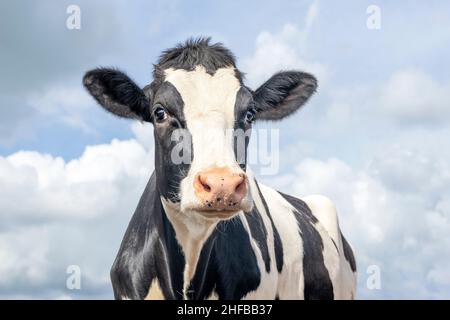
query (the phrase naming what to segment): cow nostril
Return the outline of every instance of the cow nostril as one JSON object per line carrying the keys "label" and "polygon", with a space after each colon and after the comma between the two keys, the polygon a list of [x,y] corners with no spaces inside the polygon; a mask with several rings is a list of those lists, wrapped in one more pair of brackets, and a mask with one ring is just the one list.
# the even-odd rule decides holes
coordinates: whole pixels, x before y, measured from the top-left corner
{"label": "cow nostril", "polygon": [[238,184],[237,185],[235,189],[235,193],[243,193],[245,191],[246,187],[245,179],[241,179],[243,180]]}
{"label": "cow nostril", "polygon": [[212,191],[211,190],[211,188],[208,184],[204,183],[201,183],[204,190],[208,192]]}
{"label": "cow nostril", "polygon": [[200,174],[197,178],[199,184],[204,191],[209,192],[211,191],[211,188],[209,184],[203,179],[201,175]]}

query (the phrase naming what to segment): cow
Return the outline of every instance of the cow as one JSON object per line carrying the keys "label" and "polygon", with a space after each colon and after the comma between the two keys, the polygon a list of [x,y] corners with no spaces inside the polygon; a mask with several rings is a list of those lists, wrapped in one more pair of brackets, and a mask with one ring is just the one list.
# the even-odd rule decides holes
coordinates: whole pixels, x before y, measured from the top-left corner
{"label": "cow", "polygon": [[[278,121],[294,113],[314,94],[318,81],[310,74],[298,71],[285,71],[276,73],[255,91],[244,85],[244,76],[238,69],[233,55],[222,43],[212,43],[208,37],[189,40],[163,52],[153,70],[153,81],[142,89],[124,73],[114,68],[97,68],[87,72],[83,79],[84,86],[103,108],[118,116],[152,123],[154,132],[155,156],[155,167],[130,222],[111,270],[111,278],[115,299],[354,299],[356,287],[356,263],[351,247],[340,231],[335,205],[327,198],[319,195],[296,198],[258,183],[244,159],[238,159],[236,141],[226,132],[239,130],[248,132],[255,121]],[[191,151],[188,155],[189,161],[173,162],[173,150],[179,142],[172,137],[177,130],[184,130]]]}

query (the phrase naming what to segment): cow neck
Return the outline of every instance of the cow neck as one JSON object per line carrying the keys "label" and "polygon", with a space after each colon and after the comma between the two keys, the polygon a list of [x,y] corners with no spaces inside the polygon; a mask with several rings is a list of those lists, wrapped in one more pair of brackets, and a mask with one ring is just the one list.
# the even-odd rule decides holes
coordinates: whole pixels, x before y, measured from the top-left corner
{"label": "cow neck", "polygon": [[175,231],[175,236],[183,251],[185,258],[185,265],[183,277],[184,282],[183,289],[185,295],[189,285],[194,276],[202,248],[206,241],[213,231],[219,220],[217,219],[208,219],[201,217],[198,213],[194,212],[184,213],[179,210],[179,205],[171,202],[161,197],[162,204],[167,216]]}

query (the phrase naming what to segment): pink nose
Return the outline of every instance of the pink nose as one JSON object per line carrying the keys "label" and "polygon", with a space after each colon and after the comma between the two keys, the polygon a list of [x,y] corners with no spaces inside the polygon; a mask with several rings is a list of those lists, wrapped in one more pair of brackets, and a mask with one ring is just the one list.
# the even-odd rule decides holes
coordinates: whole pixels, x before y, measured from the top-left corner
{"label": "pink nose", "polygon": [[234,173],[229,168],[223,167],[214,167],[207,170],[202,171],[198,173],[194,181],[194,188],[196,196],[202,203],[205,210],[214,210],[218,211],[235,210],[239,210],[241,202],[247,194],[247,188],[246,177],[244,173]]}

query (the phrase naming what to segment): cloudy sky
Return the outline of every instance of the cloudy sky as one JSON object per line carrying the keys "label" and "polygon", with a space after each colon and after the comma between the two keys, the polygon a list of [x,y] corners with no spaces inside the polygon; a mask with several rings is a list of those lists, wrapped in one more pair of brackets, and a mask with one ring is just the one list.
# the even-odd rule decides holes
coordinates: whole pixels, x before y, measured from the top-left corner
{"label": "cloudy sky", "polygon": [[[254,88],[279,69],[300,69],[317,75],[320,88],[308,105],[293,117],[280,123],[258,124],[259,128],[280,129],[280,169],[275,176],[259,175],[262,182],[298,196],[321,193],[333,199],[337,206],[343,231],[355,249],[359,270],[358,298],[450,298],[450,53],[450,4],[436,1],[408,1],[401,4],[390,1],[346,1],[345,5],[337,2],[289,1],[153,1],[30,1],[0,2],[0,198],[0,298],[112,298],[109,271],[128,222],[153,168],[152,126],[116,118],[102,111],[81,87],[81,79],[85,71],[96,66],[116,66],[124,70],[143,87],[150,82],[152,66],[161,51],[191,36],[207,35],[229,47],[237,55],[239,68],[246,73],[247,83]],[[81,30],[66,29],[67,8],[71,3],[81,7]],[[79,265],[82,274],[80,290],[69,290],[66,285],[68,265]],[[377,5],[380,10],[380,29],[369,29],[367,7]],[[378,289],[366,285],[374,266],[380,270],[381,285]]]}

